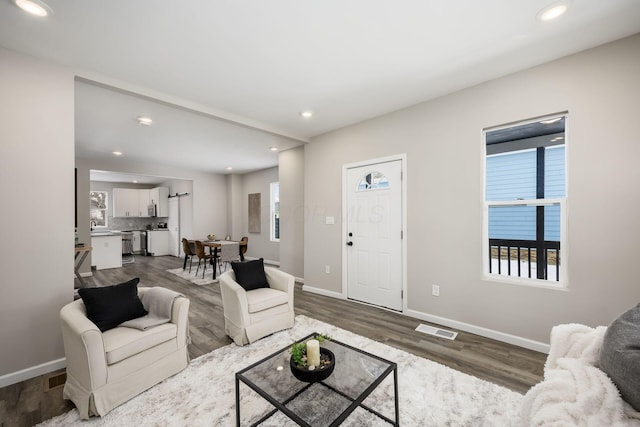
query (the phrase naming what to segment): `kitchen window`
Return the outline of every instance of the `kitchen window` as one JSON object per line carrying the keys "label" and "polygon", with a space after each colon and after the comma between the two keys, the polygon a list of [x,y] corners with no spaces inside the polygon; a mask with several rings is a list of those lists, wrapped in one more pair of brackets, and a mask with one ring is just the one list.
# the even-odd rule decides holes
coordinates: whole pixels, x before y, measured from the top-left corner
{"label": "kitchen window", "polygon": [[104,191],[90,191],[90,219],[92,228],[99,227],[107,227],[108,192]]}
{"label": "kitchen window", "polygon": [[279,182],[274,182],[270,184],[270,241],[279,241],[280,237],[280,227],[279,218],[280,214],[279,209]]}
{"label": "kitchen window", "polygon": [[484,256],[483,260],[485,277],[499,278],[558,287],[566,284],[566,241],[565,237],[566,223],[566,114],[560,114],[517,124],[484,130],[485,165],[484,242]]}

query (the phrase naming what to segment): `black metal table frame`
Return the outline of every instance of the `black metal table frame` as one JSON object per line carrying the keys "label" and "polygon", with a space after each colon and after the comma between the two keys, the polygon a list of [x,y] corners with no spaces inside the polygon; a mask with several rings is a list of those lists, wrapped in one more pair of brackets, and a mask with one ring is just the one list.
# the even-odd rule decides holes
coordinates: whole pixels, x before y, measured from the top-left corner
{"label": "black metal table frame", "polygon": [[[370,412],[394,426],[399,426],[398,382],[397,375],[397,364],[331,338],[332,342],[390,365],[355,399],[345,394],[331,386],[322,382],[317,383],[339,394],[352,402],[329,426],[331,427],[340,425],[358,406]],[[235,374],[236,404],[236,425],[240,427],[241,423],[240,408],[240,381],[248,386],[276,408],[251,425],[256,427],[279,411],[285,414],[299,425],[307,427],[313,427],[285,406],[314,384],[310,383],[284,401],[282,404],[275,399],[250,380],[241,375],[246,372],[288,349],[291,346],[287,346],[243,369]],[[383,415],[362,403],[392,371],[393,372],[394,384],[395,421]],[[303,342],[319,334],[314,332],[296,342]]]}

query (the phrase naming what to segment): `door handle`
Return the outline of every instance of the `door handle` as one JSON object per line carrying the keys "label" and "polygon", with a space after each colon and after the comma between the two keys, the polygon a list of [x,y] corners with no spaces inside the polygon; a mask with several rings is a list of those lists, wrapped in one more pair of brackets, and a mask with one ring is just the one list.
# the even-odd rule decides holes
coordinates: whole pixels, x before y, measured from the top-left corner
{"label": "door handle", "polygon": [[351,241],[350,241],[346,243],[348,247],[349,246],[353,246],[353,242]]}

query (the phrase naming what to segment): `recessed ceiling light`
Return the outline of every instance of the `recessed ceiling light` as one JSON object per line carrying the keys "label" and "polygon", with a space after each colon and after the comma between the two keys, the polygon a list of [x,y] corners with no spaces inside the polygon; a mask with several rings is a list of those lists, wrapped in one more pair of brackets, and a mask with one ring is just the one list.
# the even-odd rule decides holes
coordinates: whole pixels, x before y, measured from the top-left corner
{"label": "recessed ceiling light", "polygon": [[558,18],[567,12],[569,7],[567,2],[556,2],[546,7],[540,11],[537,15],[537,19],[543,22],[551,21]]}
{"label": "recessed ceiling light", "polygon": [[116,156],[121,156],[123,153],[119,151],[113,151],[112,154],[114,154]]}
{"label": "recessed ceiling light", "polygon": [[230,166],[226,168],[226,169],[230,171],[230,170],[234,169]]}
{"label": "recessed ceiling light", "polygon": [[139,182],[137,180],[133,180],[132,182],[137,184]]}
{"label": "recessed ceiling light", "polygon": [[28,13],[40,17],[44,17],[53,12],[52,10],[48,5],[43,2],[39,0],[15,0],[15,3],[19,8]]}
{"label": "recessed ceiling light", "polygon": [[270,149],[268,150],[275,152],[279,151],[278,150],[278,148],[273,146],[268,148]]}
{"label": "recessed ceiling light", "polygon": [[313,112],[308,110],[306,111],[304,111],[300,112],[300,115],[304,118],[309,118],[313,116]]}
{"label": "recessed ceiling light", "polygon": [[140,125],[149,126],[153,123],[153,121],[152,119],[148,117],[140,116],[141,117],[137,117],[137,120]]}

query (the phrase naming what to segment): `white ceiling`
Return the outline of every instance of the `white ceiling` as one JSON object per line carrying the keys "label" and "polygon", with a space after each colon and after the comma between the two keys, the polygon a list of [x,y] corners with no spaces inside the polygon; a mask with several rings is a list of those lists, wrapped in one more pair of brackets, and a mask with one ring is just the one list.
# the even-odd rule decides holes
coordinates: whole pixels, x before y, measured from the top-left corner
{"label": "white ceiling", "polygon": [[[225,173],[227,165],[240,172],[276,165],[278,156],[266,150],[271,144],[283,149],[308,141],[311,137],[601,44],[640,32],[640,0],[572,0],[568,13],[557,21],[540,23],[535,15],[552,0],[403,0],[242,1],[184,0],[179,2],[152,0],[45,0],[55,13],[44,20],[23,14],[10,0],[0,0],[0,45],[70,66],[79,77],[147,96],[133,96],[83,82],[77,83],[76,149],[79,156],[105,156],[120,148],[130,160],[140,157],[159,163]],[[133,120],[144,113],[153,116],[155,125],[144,129]],[[149,101],[150,97],[208,114],[202,114]],[[303,119],[298,112],[309,109],[316,113],[312,119]]]}

